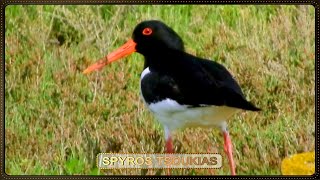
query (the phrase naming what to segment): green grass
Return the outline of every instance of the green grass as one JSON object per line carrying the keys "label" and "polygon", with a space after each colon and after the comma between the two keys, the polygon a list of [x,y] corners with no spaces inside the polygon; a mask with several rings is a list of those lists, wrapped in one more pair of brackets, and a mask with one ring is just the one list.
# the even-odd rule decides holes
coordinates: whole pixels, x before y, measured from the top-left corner
{"label": "green grass", "polygon": [[[267,6],[191,5],[97,6],[10,6],[5,9],[6,28],[5,33],[5,142],[6,173],[11,175],[22,174],[149,174],[165,174],[164,170],[125,170],[99,171],[95,165],[95,155],[101,152],[148,153],[157,153],[164,152],[164,140],[162,128],[148,111],[139,97],[139,80],[143,65],[143,57],[137,53],[106,67],[103,71],[86,76],[81,73],[86,67],[124,43],[131,35],[134,26],[142,20],[153,19],[161,20],[173,28],[183,38],[187,52],[205,58],[210,58],[225,65],[240,83],[247,98],[263,109],[260,113],[241,112],[230,119],[229,126],[234,145],[234,153],[238,174],[281,174],[280,165],[282,159],[294,153],[314,150],[315,112],[315,31],[315,12],[313,6]],[[224,154],[223,149],[223,139],[218,129],[197,129],[176,130],[174,137],[175,152],[184,153],[207,152],[207,149]],[[172,174],[188,174],[193,175],[208,174],[208,170],[174,170]],[[223,169],[214,170],[215,174],[230,174],[226,158]]]}

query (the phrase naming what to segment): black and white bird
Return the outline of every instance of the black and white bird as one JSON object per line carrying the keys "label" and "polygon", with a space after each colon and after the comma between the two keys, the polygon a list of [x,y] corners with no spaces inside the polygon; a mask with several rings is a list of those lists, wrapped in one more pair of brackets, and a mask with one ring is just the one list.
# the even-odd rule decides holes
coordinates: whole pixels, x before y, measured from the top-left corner
{"label": "black and white bird", "polygon": [[144,56],[145,62],[140,82],[141,94],[145,103],[163,126],[165,134],[167,153],[173,153],[173,145],[171,136],[171,132],[176,129],[190,127],[217,127],[222,130],[224,137],[224,149],[228,157],[232,175],[236,174],[232,150],[232,145],[227,128],[227,120],[240,109],[254,111],[261,110],[246,99],[239,85],[225,67],[218,63],[213,61],[193,56],[184,51],[184,45],[182,40],[175,31],[160,21],[152,20],[140,22],[135,28],[131,39],[118,49],[96,63],[87,68],[84,72],[86,74],[93,71],[102,69],[106,65],[134,52],[138,52]]}

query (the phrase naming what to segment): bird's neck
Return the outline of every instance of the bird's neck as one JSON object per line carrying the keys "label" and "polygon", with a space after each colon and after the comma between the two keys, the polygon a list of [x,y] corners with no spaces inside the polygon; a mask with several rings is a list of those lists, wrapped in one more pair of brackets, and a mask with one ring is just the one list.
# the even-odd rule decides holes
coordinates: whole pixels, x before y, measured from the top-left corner
{"label": "bird's neck", "polygon": [[144,69],[148,67],[152,69],[157,69],[161,68],[161,69],[165,68],[169,68],[179,61],[180,57],[179,59],[180,54],[184,53],[185,52],[181,51],[170,49],[171,50],[166,49],[165,51],[160,50],[152,52],[153,53],[144,54],[145,61],[144,65]]}

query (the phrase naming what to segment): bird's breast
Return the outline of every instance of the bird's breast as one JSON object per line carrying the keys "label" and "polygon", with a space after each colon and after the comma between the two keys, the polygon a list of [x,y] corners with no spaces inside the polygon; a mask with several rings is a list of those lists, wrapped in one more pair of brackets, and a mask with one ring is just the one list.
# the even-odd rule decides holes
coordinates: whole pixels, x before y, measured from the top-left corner
{"label": "bird's breast", "polygon": [[167,83],[165,82],[163,82],[163,76],[162,76],[157,72],[150,71],[149,67],[146,67],[142,73],[141,72],[140,85],[141,95],[143,99],[147,104],[151,104],[151,103],[160,101],[166,99],[167,93],[168,88],[163,85],[163,83],[167,85]]}
{"label": "bird's breast", "polygon": [[151,103],[149,99],[146,98],[147,94],[151,94],[152,93],[152,89],[151,89],[147,87],[148,81],[146,81],[145,77],[151,74],[151,73],[149,69],[149,67],[145,68],[141,74],[140,81],[140,94],[143,100],[146,104],[150,104]]}

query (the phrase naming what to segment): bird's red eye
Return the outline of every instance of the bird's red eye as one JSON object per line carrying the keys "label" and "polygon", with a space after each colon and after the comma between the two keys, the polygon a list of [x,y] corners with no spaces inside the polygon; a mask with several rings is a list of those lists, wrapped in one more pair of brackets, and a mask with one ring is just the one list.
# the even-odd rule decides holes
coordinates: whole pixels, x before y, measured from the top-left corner
{"label": "bird's red eye", "polygon": [[150,28],[145,28],[144,30],[143,28],[142,34],[145,35],[151,35],[152,33],[152,29]]}

